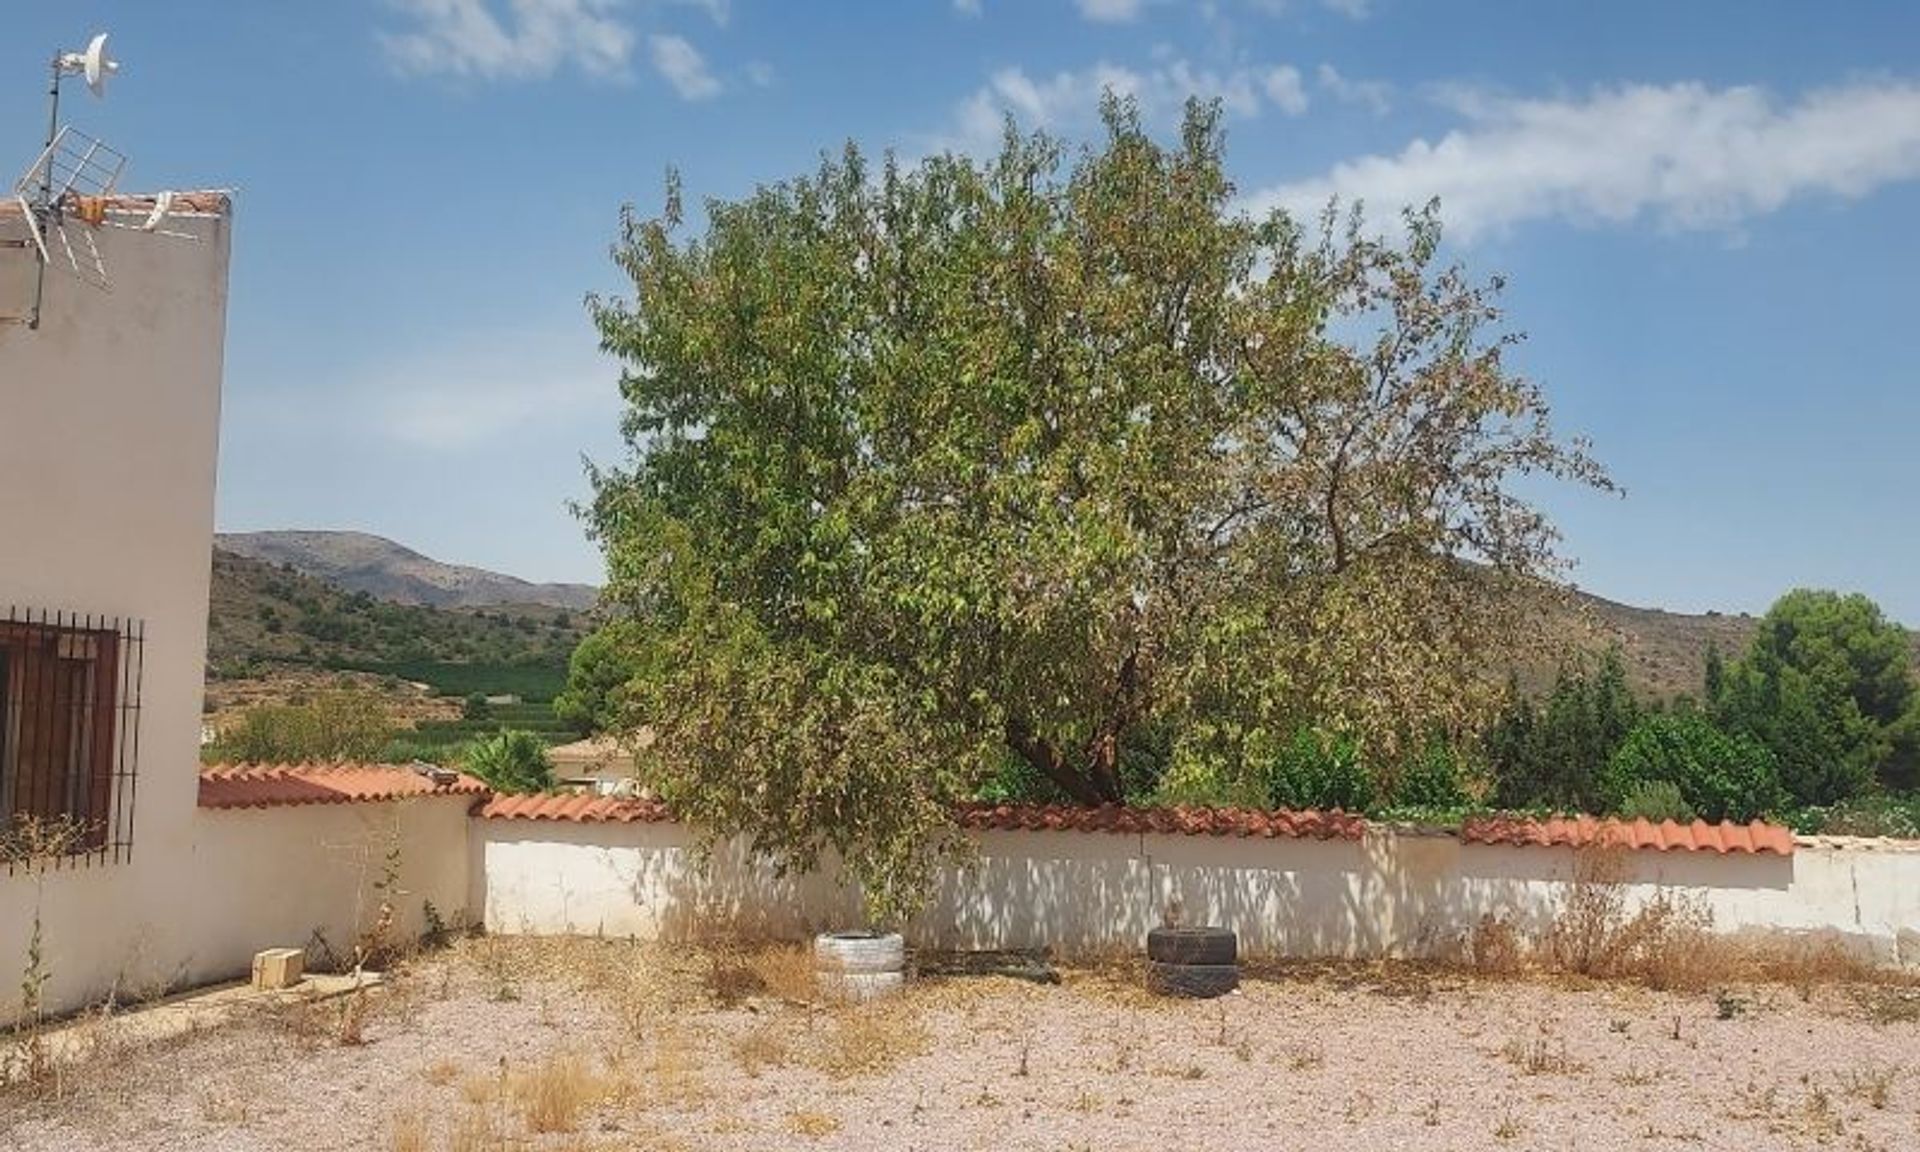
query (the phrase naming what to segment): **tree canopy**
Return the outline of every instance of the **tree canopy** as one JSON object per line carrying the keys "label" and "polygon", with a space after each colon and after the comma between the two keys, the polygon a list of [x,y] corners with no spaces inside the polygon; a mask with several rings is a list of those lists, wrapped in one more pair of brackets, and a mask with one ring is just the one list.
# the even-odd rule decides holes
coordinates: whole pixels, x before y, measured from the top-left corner
{"label": "tree canopy", "polygon": [[1398,239],[1376,238],[1331,210],[1315,225],[1235,209],[1217,106],[1190,104],[1177,143],[1156,143],[1128,103],[1108,100],[1104,142],[1070,157],[1058,141],[1009,129],[992,160],[946,155],[875,167],[852,145],[809,175],[705,206],[705,231],[690,235],[675,179],[658,218],[626,213],[614,257],[633,285],[631,298],[589,301],[605,349],[622,359],[628,462],[595,471],[591,516],[634,672],[626,702],[660,733],[656,786],[681,813],[716,833],[742,832],[792,866],[836,849],[881,915],[909,908],[951,832],[951,809],[1012,758],[1082,804],[1124,800],[1123,747],[1147,726],[1172,734],[1170,774],[1235,776],[1259,771],[1308,725],[1394,757],[1433,734],[1474,724],[1499,692],[1479,674],[1506,636],[1504,586],[1557,573],[1552,525],[1513,485],[1527,473],[1608,484],[1580,444],[1555,437],[1541,390],[1510,367],[1497,290],[1440,261],[1437,211],[1407,213]]}

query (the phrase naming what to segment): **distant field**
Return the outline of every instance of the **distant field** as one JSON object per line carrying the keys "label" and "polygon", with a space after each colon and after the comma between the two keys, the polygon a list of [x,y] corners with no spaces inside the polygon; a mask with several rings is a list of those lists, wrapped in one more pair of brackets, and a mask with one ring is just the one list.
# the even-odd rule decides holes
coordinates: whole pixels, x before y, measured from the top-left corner
{"label": "distant field", "polygon": [[508,664],[463,662],[410,661],[359,665],[358,670],[426,684],[441,695],[464,698],[475,693],[490,695],[516,695],[526,702],[547,705],[565,688],[567,673],[566,664]]}

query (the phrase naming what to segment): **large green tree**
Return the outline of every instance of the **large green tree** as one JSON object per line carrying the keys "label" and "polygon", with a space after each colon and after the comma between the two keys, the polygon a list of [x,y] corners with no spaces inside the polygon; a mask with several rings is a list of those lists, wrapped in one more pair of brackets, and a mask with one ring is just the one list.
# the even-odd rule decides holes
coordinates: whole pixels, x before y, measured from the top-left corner
{"label": "large green tree", "polygon": [[1552,527],[1511,483],[1528,472],[1607,483],[1580,446],[1555,439],[1540,390],[1509,368],[1496,291],[1439,262],[1435,212],[1409,213],[1401,241],[1377,240],[1329,212],[1315,229],[1277,213],[1253,219],[1234,210],[1216,107],[1191,105],[1176,143],[1156,143],[1125,102],[1107,101],[1105,142],[1068,160],[1058,142],[1009,130],[993,160],[947,155],[875,168],[852,146],[810,175],[707,207],[704,234],[688,234],[675,181],[659,218],[626,217],[615,255],[633,296],[590,303],[605,349],[621,357],[630,463],[596,473],[591,519],[639,667],[629,701],[660,733],[657,787],[680,812],[717,833],[750,832],[758,846],[799,867],[836,848],[881,914],[909,906],[951,833],[951,810],[1012,754],[1077,802],[1123,799],[1122,745],[1146,725],[1173,732],[1176,771],[1242,774],[1307,723],[1350,735],[1389,763],[1399,741],[1470,725],[1497,692],[1475,675],[1507,635],[1505,587],[1555,573]]}
{"label": "large green tree", "polygon": [[1775,754],[1783,782],[1796,801],[1805,804],[1830,804],[1871,787],[1882,772],[1895,782],[1904,770],[1916,692],[1910,635],[1864,595],[1798,588],[1780,597],[1763,617],[1744,657],[1725,671],[1719,691],[1711,703],[1724,726],[1752,733]]}

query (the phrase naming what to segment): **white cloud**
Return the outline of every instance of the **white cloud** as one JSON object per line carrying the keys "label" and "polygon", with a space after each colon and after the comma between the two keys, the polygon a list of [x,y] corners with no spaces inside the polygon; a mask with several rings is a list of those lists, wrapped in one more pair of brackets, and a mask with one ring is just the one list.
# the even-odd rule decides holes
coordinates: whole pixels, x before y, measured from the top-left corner
{"label": "white cloud", "polygon": [[1144,8],[1145,0],[1074,0],[1083,18],[1097,22],[1118,23],[1130,22],[1138,18]]}
{"label": "white cloud", "polygon": [[1624,224],[1647,219],[1672,229],[1728,228],[1811,194],[1857,199],[1885,185],[1920,178],[1920,83],[1882,78],[1813,91],[1786,105],[1752,86],[1715,89],[1696,83],[1605,87],[1582,99],[1520,99],[1458,89],[1440,96],[1466,123],[1434,142],[1418,138],[1394,155],[1370,155],[1341,163],[1322,176],[1272,187],[1247,199],[1256,212],[1280,205],[1298,213],[1316,214],[1331,196],[1367,202],[1377,218],[1438,196],[1450,234],[1464,239],[1531,220],[1556,217],[1583,223]]}
{"label": "white cloud", "polygon": [[335,397],[342,409],[370,415],[365,427],[377,428],[386,437],[410,448],[440,452],[471,450],[546,426],[567,427],[584,419],[611,418],[620,410],[618,365],[582,348],[576,338],[558,346],[550,334],[525,332],[523,340],[485,339],[484,349],[442,349],[431,355],[370,372]]}
{"label": "white cloud", "polygon": [[594,77],[624,76],[635,41],[633,30],[617,16],[622,0],[512,0],[506,7],[509,17],[502,21],[492,0],[389,0],[390,4],[413,19],[412,31],[379,34],[379,40],[395,67],[412,74],[445,74],[493,79],[544,78],[569,61]]}
{"label": "white cloud", "polygon": [[1383,115],[1390,110],[1392,86],[1386,82],[1357,80],[1344,76],[1330,64],[1322,63],[1316,71],[1316,79],[1319,86],[1339,102],[1364,106],[1376,116]]}
{"label": "white cloud", "polygon": [[1270,108],[1292,117],[1304,113],[1309,102],[1299,70],[1288,66],[1239,67],[1223,73],[1195,66],[1183,58],[1167,58],[1144,70],[1104,63],[1034,79],[1018,67],[999,70],[958,107],[956,136],[943,139],[942,145],[971,151],[990,147],[999,138],[1004,114],[1011,112],[1023,127],[1074,130],[1094,126],[1103,91],[1133,98],[1147,121],[1164,123],[1176,117],[1188,96],[1219,100],[1228,113],[1252,119]]}
{"label": "white cloud", "polygon": [[982,5],[981,0],[953,0],[953,8],[962,15],[977,17],[982,14]]}
{"label": "white cloud", "polygon": [[676,2],[703,9],[716,26],[726,27],[730,19],[730,0],[678,0]]}
{"label": "white cloud", "polygon": [[756,60],[748,63],[745,67],[745,73],[749,83],[756,87],[764,88],[772,86],[778,78],[775,69],[768,63]]}
{"label": "white cloud", "polygon": [[678,35],[654,35],[649,37],[649,50],[654,67],[685,100],[696,101],[710,98],[721,92],[722,84],[709,70],[703,57],[691,43]]}

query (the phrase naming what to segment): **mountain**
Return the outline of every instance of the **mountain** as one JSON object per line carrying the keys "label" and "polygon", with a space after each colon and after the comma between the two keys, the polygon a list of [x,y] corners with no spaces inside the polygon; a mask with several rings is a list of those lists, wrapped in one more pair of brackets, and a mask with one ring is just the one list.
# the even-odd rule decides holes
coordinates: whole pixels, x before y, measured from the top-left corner
{"label": "mountain", "polygon": [[497,605],[539,605],[577,611],[591,608],[597,600],[597,589],[581,584],[538,584],[478,568],[440,562],[384,538],[366,533],[345,531],[264,531],[218,534],[215,547],[234,555],[292,569],[349,592],[362,592],[378,600],[401,604],[440,607],[473,607]]}
{"label": "mountain", "polygon": [[207,662],[215,679],[247,678],[273,666],[318,669],[375,669],[418,664],[469,665],[478,668],[538,668],[562,679],[569,654],[591,623],[585,612],[539,605],[512,605],[489,608],[445,608],[384,602],[365,592],[348,592],[316,578],[217,548],[213,549]]}

